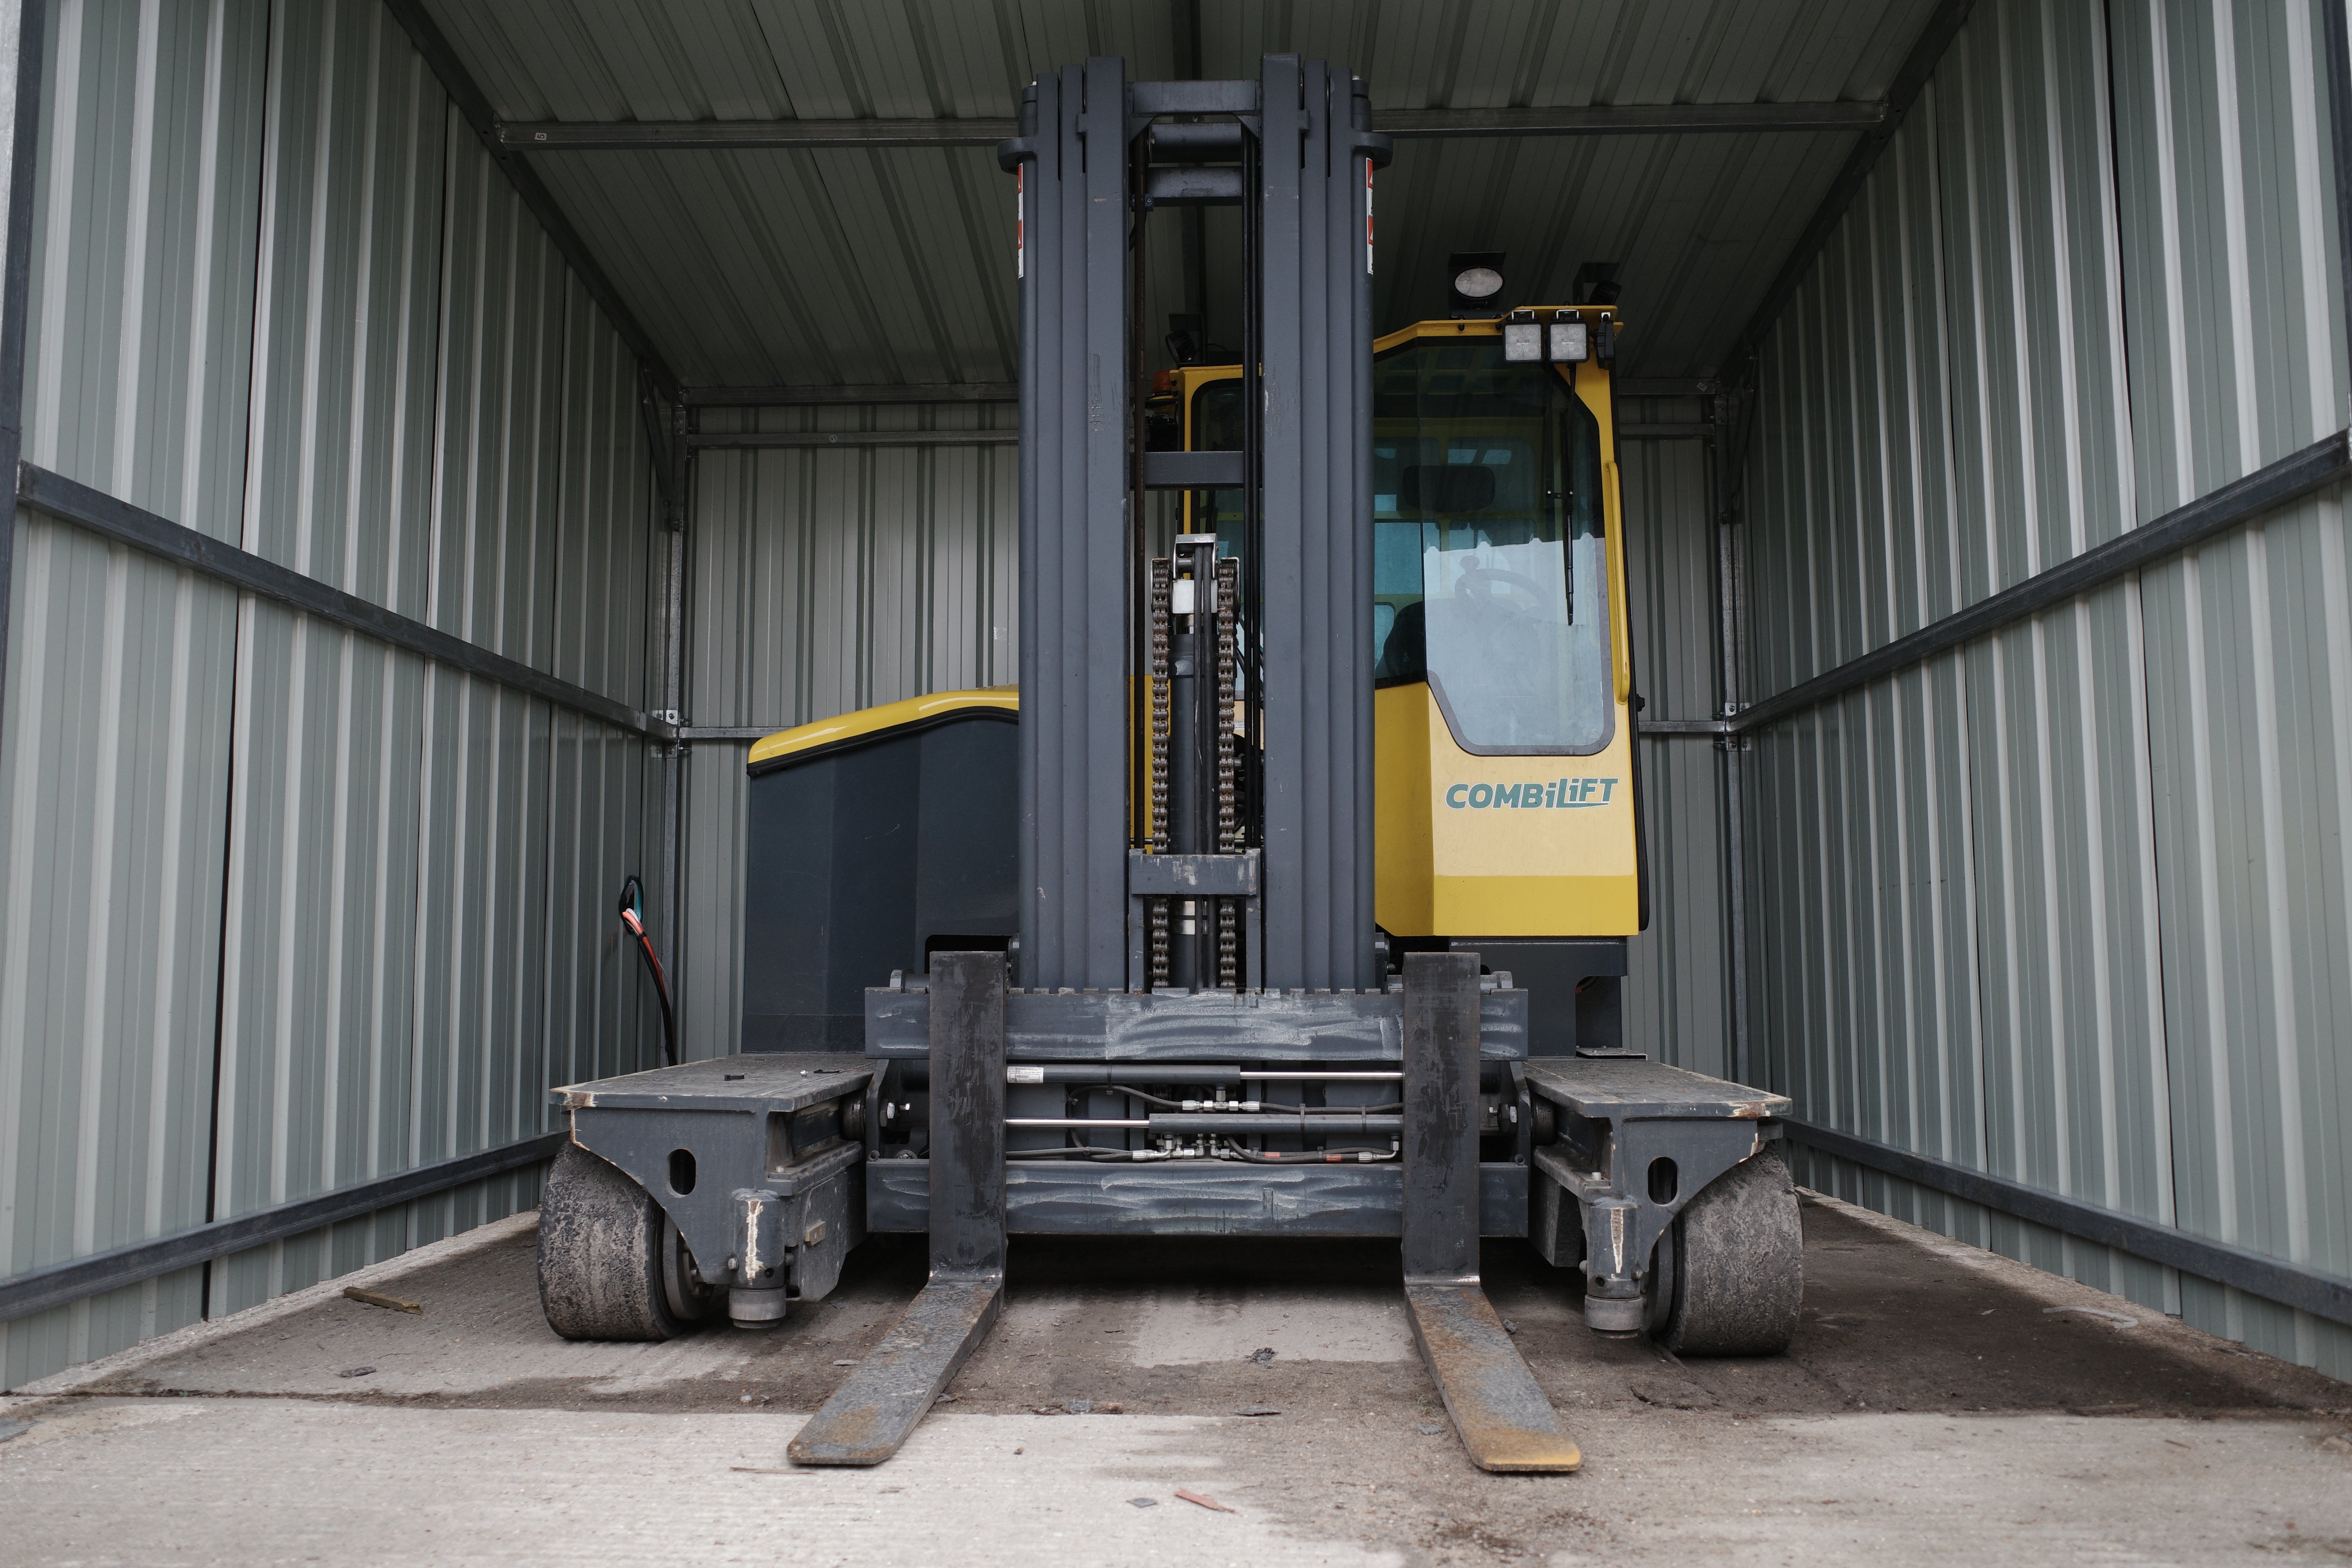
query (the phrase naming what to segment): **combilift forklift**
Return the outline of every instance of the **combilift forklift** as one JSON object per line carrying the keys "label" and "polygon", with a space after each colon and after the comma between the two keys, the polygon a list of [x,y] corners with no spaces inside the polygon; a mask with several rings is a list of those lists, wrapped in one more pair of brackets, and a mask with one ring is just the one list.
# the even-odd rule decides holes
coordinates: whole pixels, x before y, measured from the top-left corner
{"label": "combilift forklift", "polygon": [[[1268,56],[1255,81],[1139,83],[1106,58],[1037,79],[999,160],[1020,181],[1022,338],[1020,686],[909,700],[772,736],[751,752],[742,1053],[556,1090],[572,1123],[541,1209],[540,1273],[548,1321],[567,1337],[662,1339],[709,1316],[762,1328],[833,1289],[848,1252],[871,1232],[929,1232],[929,1282],[789,1447],[800,1464],[873,1465],[894,1454],[985,1334],[1003,1300],[1008,1235],[1397,1237],[1412,1330],[1470,1458],[1487,1470],[1568,1471],[1580,1459],[1481,1289],[1480,1237],[1527,1237],[1552,1265],[1580,1268],[1588,1326],[1698,1353],[1784,1349],[1801,1296],[1797,1203],[1776,1142],[1781,1098],[1649,1061],[1622,1047],[1617,984],[1642,907],[1633,687],[1609,381],[1618,319],[1604,307],[1485,310],[1371,340],[1371,173],[1388,156],[1360,81],[1315,61]],[[1234,361],[1145,377],[1140,225],[1185,202],[1240,207],[1243,343]],[[1148,549],[1148,490],[1182,490],[1184,523],[1163,555]],[[1475,268],[1456,281],[1457,303],[1500,289]]]}

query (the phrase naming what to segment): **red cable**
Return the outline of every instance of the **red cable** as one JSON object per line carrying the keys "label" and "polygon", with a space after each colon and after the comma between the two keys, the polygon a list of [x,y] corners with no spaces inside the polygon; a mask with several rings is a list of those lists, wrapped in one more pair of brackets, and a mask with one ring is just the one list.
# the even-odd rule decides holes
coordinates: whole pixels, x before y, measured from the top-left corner
{"label": "red cable", "polygon": [[621,921],[636,940],[640,952],[652,975],[661,1006],[664,1025],[664,1048],[666,1064],[677,1066],[674,1007],[666,974],[641,921],[633,910],[624,907],[620,911]]}

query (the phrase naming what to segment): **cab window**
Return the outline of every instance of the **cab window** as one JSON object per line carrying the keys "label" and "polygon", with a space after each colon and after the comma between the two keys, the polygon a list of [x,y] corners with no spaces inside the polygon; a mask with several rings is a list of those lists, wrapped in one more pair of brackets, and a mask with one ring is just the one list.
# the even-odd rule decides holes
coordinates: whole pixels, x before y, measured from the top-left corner
{"label": "cab window", "polygon": [[1410,343],[1378,360],[1374,371],[1374,512],[1376,681],[1382,686],[1427,681],[1458,744],[1474,752],[1581,753],[1598,751],[1611,739],[1613,708],[1598,422],[1550,365],[1504,363],[1497,339]]}

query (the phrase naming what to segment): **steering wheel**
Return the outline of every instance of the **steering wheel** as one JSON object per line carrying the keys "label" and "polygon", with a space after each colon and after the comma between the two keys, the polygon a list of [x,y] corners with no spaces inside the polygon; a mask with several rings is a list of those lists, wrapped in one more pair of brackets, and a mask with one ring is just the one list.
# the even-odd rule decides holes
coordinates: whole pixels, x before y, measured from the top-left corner
{"label": "steering wheel", "polygon": [[[1533,615],[1546,595],[1543,584],[1527,575],[1497,568],[1473,567],[1464,570],[1454,584],[1459,595],[1484,609],[1496,609],[1520,616]],[[1525,593],[1526,598],[1502,596],[1501,589]]]}

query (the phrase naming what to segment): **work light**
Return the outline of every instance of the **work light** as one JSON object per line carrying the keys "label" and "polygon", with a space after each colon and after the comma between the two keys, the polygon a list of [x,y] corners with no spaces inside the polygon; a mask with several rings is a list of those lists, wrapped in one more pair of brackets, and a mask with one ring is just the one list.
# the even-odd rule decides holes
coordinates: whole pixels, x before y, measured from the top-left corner
{"label": "work light", "polygon": [[1504,322],[1502,329],[1504,357],[1507,363],[1530,363],[1539,361],[1543,356],[1543,330],[1531,311],[1517,312]]}
{"label": "work light", "polygon": [[1487,267],[1472,267],[1460,271],[1454,279],[1454,289],[1468,300],[1486,300],[1498,292],[1503,285],[1500,272]]}
{"label": "work light", "polygon": [[1481,318],[1501,314],[1505,254],[1501,252],[1455,252],[1449,255],[1447,266],[1452,310],[1456,318]]}

